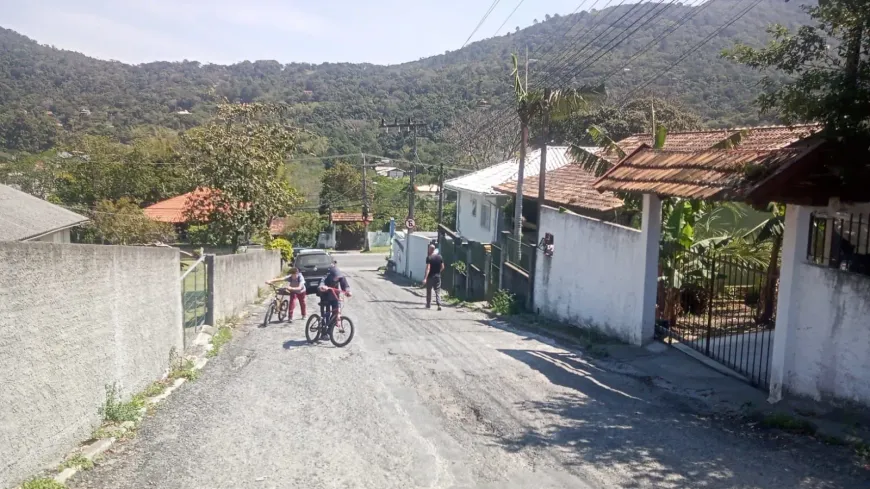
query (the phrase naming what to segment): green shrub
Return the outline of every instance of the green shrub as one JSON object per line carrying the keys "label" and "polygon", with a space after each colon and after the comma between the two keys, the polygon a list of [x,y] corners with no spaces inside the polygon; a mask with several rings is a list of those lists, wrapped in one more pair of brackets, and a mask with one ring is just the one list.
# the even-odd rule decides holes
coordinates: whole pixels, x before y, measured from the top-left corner
{"label": "green shrub", "polygon": [[515,296],[506,290],[500,289],[495,292],[490,302],[490,306],[496,314],[503,315],[510,315],[518,313]]}
{"label": "green shrub", "polygon": [[232,331],[230,327],[224,326],[220,326],[214,336],[211,338],[212,348],[206,355],[209,358],[217,356],[220,352],[223,346],[232,339]]}
{"label": "green shrub", "polygon": [[115,384],[105,386],[106,393],[104,406],[100,408],[100,413],[105,421],[114,422],[137,421],[140,416],[140,409],[145,406],[140,397],[136,397],[128,402],[123,402],[121,398],[121,391]]}
{"label": "green shrub", "polygon": [[459,261],[455,261],[451,266],[455,271],[459,273],[464,275],[467,271],[467,267],[465,262]]}
{"label": "green shrub", "polygon": [[284,238],[277,238],[272,240],[267,244],[265,246],[266,249],[271,250],[280,250],[281,254],[283,260],[288,263],[292,262],[293,256],[293,248],[292,243],[288,240]]}
{"label": "green shrub", "polygon": [[64,485],[57,482],[53,479],[45,478],[39,479],[32,479],[22,484],[21,489],[65,489]]}

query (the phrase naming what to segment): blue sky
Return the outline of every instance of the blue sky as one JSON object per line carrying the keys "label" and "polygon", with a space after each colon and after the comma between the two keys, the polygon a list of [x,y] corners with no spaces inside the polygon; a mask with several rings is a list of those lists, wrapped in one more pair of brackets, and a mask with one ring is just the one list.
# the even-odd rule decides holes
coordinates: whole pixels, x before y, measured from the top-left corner
{"label": "blue sky", "polygon": [[[137,63],[160,60],[177,61],[185,59],[218,63],[230,63],[244,60],[275,59],[281,62],[369,62],[381,64],[402,63],[460,48],[491,4],[492,0],[198,0],[0,0],[0,24],[30,37],[41,43],[81,52],[94,57]],[[568,14],[578,7],[580,0],[526,0],[500,32],[530,25],[535,18],[543,20],[545,14]],[[471,41],[491,37],[520,0],[500,0],[496,8]]]}

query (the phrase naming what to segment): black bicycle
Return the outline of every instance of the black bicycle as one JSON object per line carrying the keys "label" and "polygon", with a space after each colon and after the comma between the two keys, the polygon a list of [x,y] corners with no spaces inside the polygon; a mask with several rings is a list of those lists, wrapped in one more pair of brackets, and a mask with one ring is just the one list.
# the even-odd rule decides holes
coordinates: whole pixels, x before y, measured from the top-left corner
{"label": "black bicycle", "polygon": [[265,315],[263,323],[263,327],[266,327],[271,321],[273,315],[277,312],[279,322],[283,322],[287,316],[289,308],[289,291],[284,287],[279,287],[274,284],[268,284],[273,288],[275,295],[270,302]]}
{"label": "black bicycle", "polygon": [[[307,321],[305,329],[306,340],[310,343],[314,343],[328,338],[334,346],[339,348],[347,346],[353,339],[355,331],[353,321],[342,313],[343,303],[341,297],[343,293],[340,289],[334,288],[330,288],[333,293],[339,298],[339,313],[335,315],[332,314],[328,306],[322,309],[323,317],[316,314],[312,314]],[[337,320],[340,316],[340,322]]]}

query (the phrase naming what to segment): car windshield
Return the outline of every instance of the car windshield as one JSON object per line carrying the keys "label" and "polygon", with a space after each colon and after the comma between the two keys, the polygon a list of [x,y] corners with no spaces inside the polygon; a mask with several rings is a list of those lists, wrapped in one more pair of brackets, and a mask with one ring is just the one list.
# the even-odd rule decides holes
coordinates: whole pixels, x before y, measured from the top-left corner
{"label": "car windshield", "polygon": [[326,254],[312,254],[310,255],[303,255],[298,257],[296,266],[300,268],[309,268],[313,267],[324,268],[328,268],[332,264],[332,260],[330,256]]}

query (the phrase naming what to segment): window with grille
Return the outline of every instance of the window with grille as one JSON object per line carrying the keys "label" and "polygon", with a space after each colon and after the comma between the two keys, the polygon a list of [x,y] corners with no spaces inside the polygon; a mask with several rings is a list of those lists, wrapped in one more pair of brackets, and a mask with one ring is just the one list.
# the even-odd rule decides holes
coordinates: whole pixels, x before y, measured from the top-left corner
{"label": "window with grille", "polygon": [[485,203],[481,206],[480,221],[481,226],[485,229],[489,230],[491,226],[491,204]]}
{"label": "window with grille", "polygon": [[809,231],[808,260],[813,263],[820,265],[870,276],[870,214],[854,213],[843,213],[829,214],[825,212],[818,212],[813,214]]}

